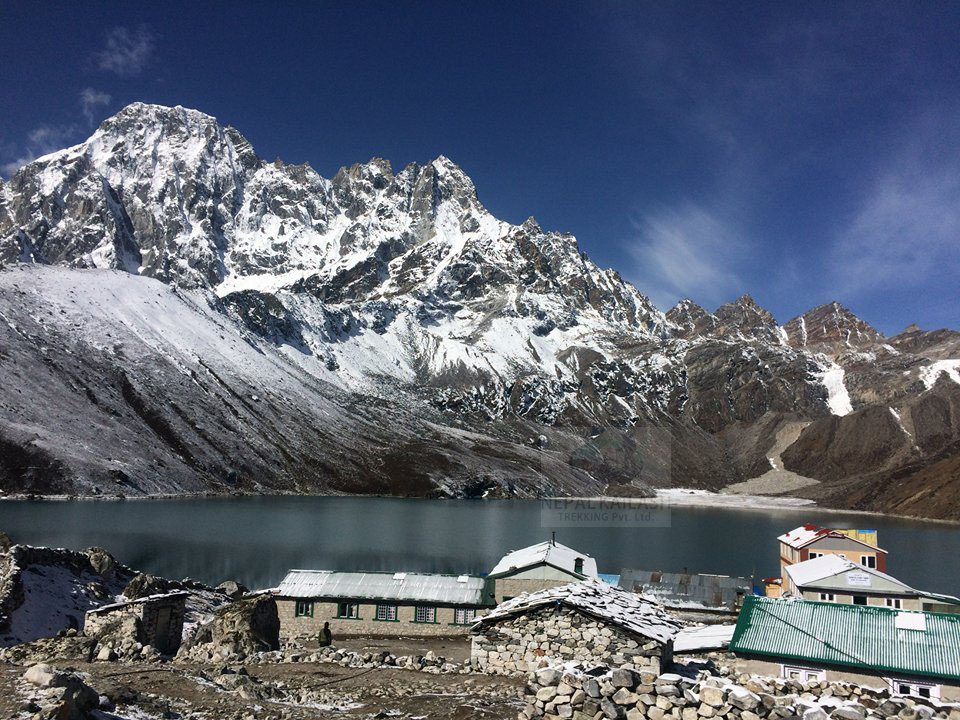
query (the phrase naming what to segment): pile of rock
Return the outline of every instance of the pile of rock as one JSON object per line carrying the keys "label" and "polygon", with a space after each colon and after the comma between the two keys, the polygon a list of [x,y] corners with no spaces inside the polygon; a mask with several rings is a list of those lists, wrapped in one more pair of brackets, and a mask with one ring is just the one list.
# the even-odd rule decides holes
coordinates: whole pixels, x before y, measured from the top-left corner
{"label": "pile of rock", "polygon": [[573,666],[566,668],[545,667],[531,674],[525,693],[526,707],[519,715],[519,720],[570,718],[574,720],[720,720],[829,720],[869,720],[895,717],[899,720],[960,720],[960,709],[947,710],[910,699],[889,696],[887,692],[847,684],[783,681],[749,676],[741,677],[743,684],[735,684],[728,679],[701,672],[696,678],[670,673],[658,676],[625,668],[587,672]]}
{"label": "pile of rock", "polygon": [[24,681],[36,689],[36,697],[29,700],[23,705],[23,710],[34,714],[36,718],[56,718],[56,720],[87,720],[94,717],[91,713],[101,707],[109,708],[109,700],[102,698],[95,690],[88,686],[81,675],[60,670],[53,666],[44,664],[36,664],[27,669],[23,677]]}
{"label": "pile of rock", "polygon": [[470,667],[449,660],[430,651],[423,655],[395,655],[386,651],[376,653],[356,651],[342,650],[331,647],[326,647],[314,652],[308,653],[289,648],[282,654],[285,662],[320,662],[335,663],[345,667],[364,668],[394,667],[435,674],[461,674],[470,672]]}
{"label": "pile of rock", "polygon": [[[387,651],[376,652],[344,650],[333,647],[326,647],[315,650],[308,650],[297,644],[292,643],[285,646],[283,650],[250,654],[244,659],[251,664],[290,663],[333,663],[346,667],[363,669],[380,668],[397,668],[435,674],[466,674],[471,672],[470,666],[456,662],[430,651],[423,655],[396,655]],[[193,659],[190,654],[185,653],[183,659]],[[237,660],[235,656],[228,661]]]}

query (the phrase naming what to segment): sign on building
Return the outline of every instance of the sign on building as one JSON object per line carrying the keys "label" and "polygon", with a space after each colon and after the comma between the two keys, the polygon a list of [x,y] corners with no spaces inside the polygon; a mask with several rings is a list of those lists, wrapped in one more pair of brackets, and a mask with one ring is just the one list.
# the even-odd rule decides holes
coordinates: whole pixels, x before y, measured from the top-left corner
{"label": "sign on building", "polygon": [[871,587],[871,577],[868,573],[856,571],[857,572],[851,572],[846,575],[847,583],[849,586],[862,587]]}

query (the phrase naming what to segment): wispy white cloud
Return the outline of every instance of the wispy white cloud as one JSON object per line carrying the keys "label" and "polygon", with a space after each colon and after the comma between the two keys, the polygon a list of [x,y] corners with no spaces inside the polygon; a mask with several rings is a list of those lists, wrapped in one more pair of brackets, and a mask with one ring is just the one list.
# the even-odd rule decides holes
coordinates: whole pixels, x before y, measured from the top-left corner
{"label": "wispy white cloud", "polygon": [[632,250],[637,266],[633,276],[639,289],[650,297],[661,309],[667,309],[684,296],[715,306],[729,300],[743,292],[743,283],[735,267],[744,250],[744,244],[730,225],[702,206],[688,203],[681,206],[644,214],[634,225],[638,235]]}
{"label": "wispy white cloud", "polygon": [[866,294],[892,283],[901,288],[923,286],[933,278],[960,271],[960,161],[942,150],[960,141],[960,123],[951,120],[931,121],[927,118],[905,134],[909,139],[905,147],[897,149],[882,163],[873,180],[868,182],[849,220],[836,235],[831,256],[834,285],[853,293]]}
{"label": "wispy white cloud", "polygon": [[93,125],[94,121],[94,114],[97,107],[108,105],[112,99],[110,94],[87,87],[80,94],[80,103],[83,115],[87,120],[89,125]]}
{"label": "wispy white cloud", "polygon": [[76,136],[78,130],[76,125],[40,125],[28,133],[25,145],[21,152],[16,153],[12,160],[0,164],[0,172],[9,177],[22,167],[40,156],[59,150],[69,145]]}
{"label": "wispy white cloud", "polygon": [[122,26],[111,29],[107,34],[105,47],[95,56],[100,69],[123,76],[131,76],[140,73],[151,59],[154,47],[154,36],[147,26],[141,26],[135,29]]}

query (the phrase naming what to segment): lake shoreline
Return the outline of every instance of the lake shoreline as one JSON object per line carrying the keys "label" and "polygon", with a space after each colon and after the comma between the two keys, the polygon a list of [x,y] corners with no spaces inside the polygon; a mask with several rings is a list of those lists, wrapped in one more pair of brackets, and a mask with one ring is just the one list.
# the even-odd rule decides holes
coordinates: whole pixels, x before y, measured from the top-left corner
{"label": "lake shoreline", "polygon": [[468,501],[555,501],[598,502],[613,505],[632,505],[695,508],[700,507],[738,511],[787,510],[796,511],[806,509],[819,513],[836,514],[852,514],[873,517],[918,521],[956,527],[960,525],[960,519],[956,520],[892,513],[825,506],[808,499],[785,495],[760,495],[716,492],[687,488],[657,489],[657,496],[648,498],[605,496],[565,496],[490,498],[462,498],[366,494],[334,493],[320,494],[306,493],[212,493],[208,492],[122,496],[110,495],[48,495],[18,494],[0,495],[0,502],[44,502],[57,503],[80,502],[114,502],[192,500],[217,500],[251,498],[306,498],[343,497],[441,501],[445,500]]}

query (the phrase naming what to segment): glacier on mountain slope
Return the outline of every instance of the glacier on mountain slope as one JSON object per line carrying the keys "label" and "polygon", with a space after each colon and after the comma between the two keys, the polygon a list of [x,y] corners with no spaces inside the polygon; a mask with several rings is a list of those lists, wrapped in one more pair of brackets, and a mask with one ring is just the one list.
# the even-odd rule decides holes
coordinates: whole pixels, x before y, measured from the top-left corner
{"label": "glacier on mountain slope", "polygon": [[835,362],[831,361],[825,364],[820,374],[821,382],[827,390],[828,396],[827,403],[832,414],[842,416],[852,413],[853,409],[850,397],[844,382],[845,370]]}

